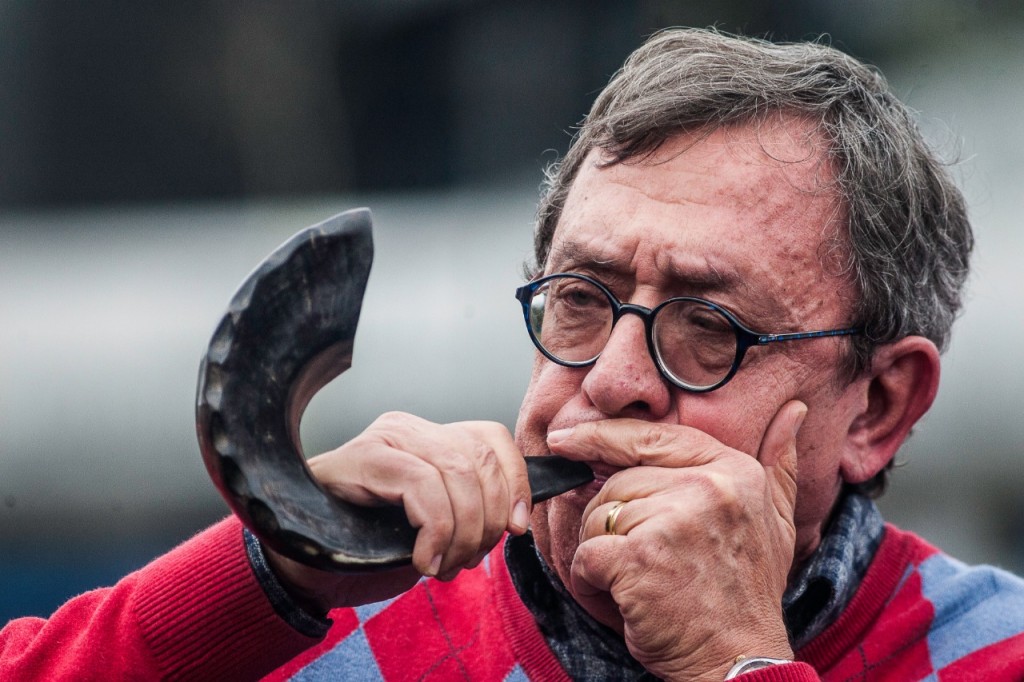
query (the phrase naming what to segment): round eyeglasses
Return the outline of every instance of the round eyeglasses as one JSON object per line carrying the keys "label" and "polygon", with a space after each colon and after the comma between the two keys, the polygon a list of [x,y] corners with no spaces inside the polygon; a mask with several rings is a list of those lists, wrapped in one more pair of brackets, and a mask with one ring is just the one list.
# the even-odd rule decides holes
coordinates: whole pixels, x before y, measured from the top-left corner
{"label": "round eyeglasses", "polygon": [[744,325],[729,311],[716,303],[695,297],[677,297],[666,300],[652,309],[633,304],[621,303],[604,284],[588,276],[575,273],[560,273],[542,277],[518,288],[515,297],[521,302],[525,320],[531,339],[540,352],[555,363],[570,367],[583,367],[595,363],[610,337],[614,326],[624,314],[631,313],[643,318],[649,351],[660,373],[673,385],[690,392],[708,392],[721,387],[735,375],[748,349],[752,346],[784,341],[858,334],[861,330],[855,328],[773,334],[755,332]]}

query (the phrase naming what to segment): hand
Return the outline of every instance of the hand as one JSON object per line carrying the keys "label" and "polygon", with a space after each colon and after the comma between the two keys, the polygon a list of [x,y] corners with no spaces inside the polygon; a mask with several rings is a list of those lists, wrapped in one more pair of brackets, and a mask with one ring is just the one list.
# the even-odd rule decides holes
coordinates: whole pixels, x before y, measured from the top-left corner
{"label": "hand", "polygon": [[[621,419],[579,424],[560,441],[549,443],[554,454],[589,460],[599,451],[601,461],[625,468],[611,476],[583,513],[580,542],[571,567],[571,592],[596,619],[621,632],[632,655],[652,673],[664,679],[722,679],[738,654],[793,659],[780,606],[794,554],[795,537],[796,458],[795,439],[807,407],[794,400],[781,408],[766,430],[756,459],[726,446],[697,429]],[[621,501],[627,502],[618,512],[613,535],[607,533],[608,514]]]}
{"label": "hand", "polygon": [[409,414],[389,413],[379,418],[361,434],[338,449],[308,460],[310,471],[330,493],[364,507],[385,504],[402,505],[412,526],[419,529],[410,567],[387,572],[355,576],[329,573],[307,567],[268,550],[268,561],[291,594],[309,610],[326,612],[329,608],[375,602],[400,594],[425,574],[449,581],[462,569],[475,567],[507,531],[519,535],[529,527],[530,493],[524,461],[507,430],[497,422],[467,422],[444,425],[435,424]]}

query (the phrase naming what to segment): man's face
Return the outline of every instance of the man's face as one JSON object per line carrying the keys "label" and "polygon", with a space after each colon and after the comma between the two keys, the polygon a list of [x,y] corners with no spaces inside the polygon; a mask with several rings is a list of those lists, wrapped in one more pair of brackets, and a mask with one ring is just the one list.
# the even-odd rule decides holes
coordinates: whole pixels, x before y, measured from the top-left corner
{"label": "man's face", "polygon": [[[585,161],[573,185],[556,230],[545,273],[576,272],[592,275],[609,286],[620,300],[652,308],[668,297],[688,295],[703,297],[724,305],[755,331],[784,332],[848,327],[853,287],[836,273],[842,254],[835,251],[843,210],[830,184],[834,175],[823,154],[824,143],[797,119],[784,119],[761,125],[724,128],[703,137],[684,135],[667,142],[652,158],[602,167],[598,151]],[[736,376],[722,388],[706,394],[687,393],[668,384],[659,374],[648,352],[641,318],[628,314],[618,322],[597,364],[586,368],[563,368],[537,353],[530,383],[519,416],[515,437],[522,453],[546,454],[546,434],[578,423],[625,417],[698,428],[730,447],[756,457],[766,427],[782,405],[795,398],[809,406],[798,440],[797,560],[812,552],[839,490],[841,445],[858,402],[837,377],[842,340],[815,339],[751,348]],[[581,513],[605,479],[615,472],[595,451],[590,463],[599,477],[595,483],[536,506],[531,523],[540,552],[566,583],[578,540]]]}

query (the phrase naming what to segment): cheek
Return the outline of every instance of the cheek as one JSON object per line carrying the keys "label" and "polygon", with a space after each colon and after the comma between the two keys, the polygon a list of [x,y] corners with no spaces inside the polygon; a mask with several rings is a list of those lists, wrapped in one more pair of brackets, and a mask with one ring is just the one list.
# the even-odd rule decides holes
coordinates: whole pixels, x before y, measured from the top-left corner
{"label": "cheek", "polygon": [[737,386],[735,392],[731,384],[718,391],[703,395],[681,394],[677,400],[677,423],[695,428],[709,435],[728,447],[756,457],[765,430],[773,415],[766,407],[772,404],[759,395],[743,390],[741,386]]}
{"label": "cheek", "polygon": [[711,436],[726,446],[757,458],[761,441],[767,424],[766,416],[752,410],[739,410],[727,415],[717,414],[704,419],[693,419],[682,423],[695,427]]}
{"label": "cheek", "polygon": [[[538,354],[527,390],[522,403],[516,425],[515,439],[517,446],[524,455],[538,455],[547,453],[546,435],[551,424],[562,410],[578,396],[585,371],[567,369],[556,365]],[[531,527],[536,545],[548,565],[553,568],[566,585],[569,580],[569,570],[576,549],[581,516],[588,500],[571,492],[549,500],[534,507],[531,519]]]}
{"label": "cheek", "polygon": [[521,405],[516,423],[515,438],[517,446],[523,454],[532,455],[547,453],[546,438],[549,426],[559,411],[579,393],[582,373],[578,370],[570,370],[552,363],[538,353],[534,363],[530,381]]}
{"label": "cheek", "polygon": [[[742,369],[726,386],[716,391],[691,398],[684,396],[680,399],[680,423],[698,428],[731,448],[757,457],[766,432],[779,410],[790,400],[800,400],[812,408],[821,401],[822,390],[816,381],[811,381],[812,369],[807,365],[778,354],[749,357]],[[801,432],[807,431],[812,422],[809,418]]]}
{"label": "cheek", "polygon": [[809,515],[819,515],[831,505],[837,488],[841,485],[840,464],[842,450],[841,435],[834,424],[820,418],[828,413],[820,409],[810,409],[797,439],[798,465],[797,477],[800,494],[798,501],[799,511]]}

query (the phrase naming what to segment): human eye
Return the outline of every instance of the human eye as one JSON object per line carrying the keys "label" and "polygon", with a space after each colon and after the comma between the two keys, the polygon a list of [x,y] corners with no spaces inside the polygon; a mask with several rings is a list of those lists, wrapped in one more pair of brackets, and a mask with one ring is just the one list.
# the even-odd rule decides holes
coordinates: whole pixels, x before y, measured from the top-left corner
{"label": "human eye", "polygon": [[685,325],[692,329],[695,333],[709,337],[719,335],[727,335],[732,336],[734,332],[731,325],[726,317],[718,311],[708,307],[698,306],[690,306],[686,309],[685,320]]}
{"label": "human eye", "polygon": [[536,303],[539,294],[544,300],[543,319],[543,331],[539,341],[548,352],[564,360],[575,362],[588,360],[599,354],[612,323],[612,310],[608,298],[601,289],[589,282],[573,277],[557,277],[545,283],[534,297]]}
{"label": "human eye", "polygon": [[729,320],[718,310],[700,301],[681,299],[670,303],[659,312],[655,325],[654,334],[658,351],[669,369],[677,376],[695,385],[709,385],[719,380],[729,371],[735,355],[735,334]]}
{"label": "human eye", "polygon": [[569,280],[552,287],[551,298],[566,311],[582,312],[607,307],[607,300],[603,293],[593,285],[581,280]]}

